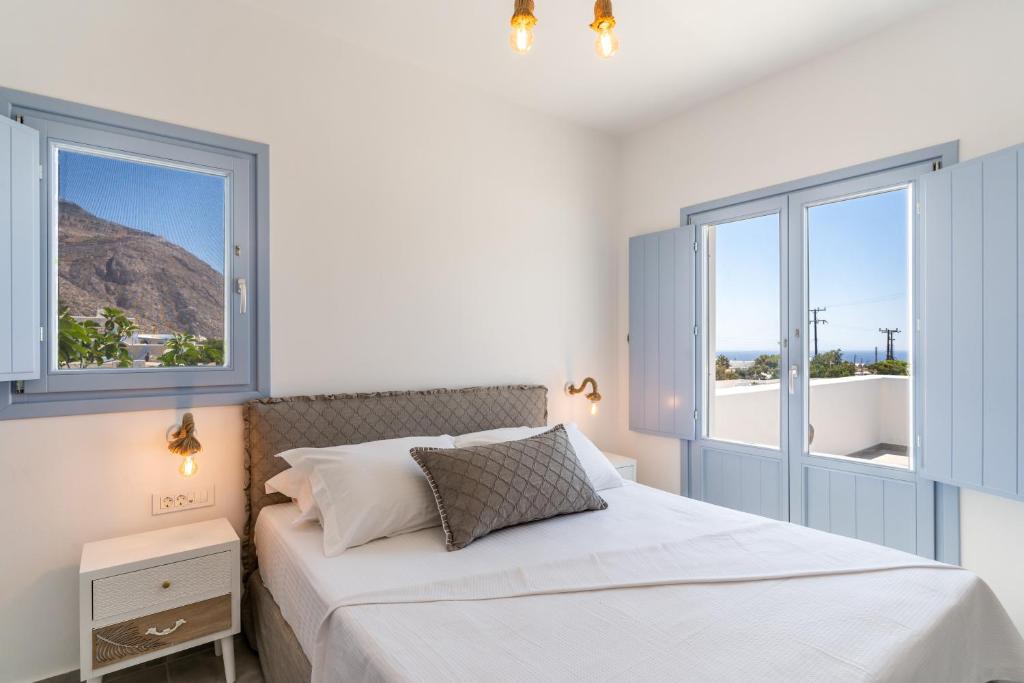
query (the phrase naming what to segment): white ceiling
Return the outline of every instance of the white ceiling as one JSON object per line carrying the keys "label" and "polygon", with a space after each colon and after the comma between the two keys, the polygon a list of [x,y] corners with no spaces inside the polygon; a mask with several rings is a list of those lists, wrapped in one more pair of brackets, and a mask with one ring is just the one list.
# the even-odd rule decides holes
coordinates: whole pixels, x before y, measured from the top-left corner
{"label": "white ceiling", "polygon": [[513,0],[306,0],[294,5],[253,1],[344,40],[498,95],[516,103],[592,127],[615,132],[629,131],[668,117],[696,103],[826,53],[922,11],[944,4],[947,0],[614,0],[622,51],[609,62],[596,57],[588,24],[593,18],[593,0],[536,0],[536,45],[527,56],[514,55],[507,43]]}

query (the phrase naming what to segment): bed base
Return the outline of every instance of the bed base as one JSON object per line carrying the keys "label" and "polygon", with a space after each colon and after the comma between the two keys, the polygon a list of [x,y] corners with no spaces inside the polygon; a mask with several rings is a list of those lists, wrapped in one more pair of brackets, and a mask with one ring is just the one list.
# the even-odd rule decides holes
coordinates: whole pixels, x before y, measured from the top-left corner
{"label": "bed base", "polygon": [[257,569],[249,576],[243,600],[243,631],[250,646],[258,652],[260,665],[265,683],[309,683],[311,679],[311,664],[302,649],[292,629],[284,618],[279,607],[270,592],[263,583],[260,574]]}

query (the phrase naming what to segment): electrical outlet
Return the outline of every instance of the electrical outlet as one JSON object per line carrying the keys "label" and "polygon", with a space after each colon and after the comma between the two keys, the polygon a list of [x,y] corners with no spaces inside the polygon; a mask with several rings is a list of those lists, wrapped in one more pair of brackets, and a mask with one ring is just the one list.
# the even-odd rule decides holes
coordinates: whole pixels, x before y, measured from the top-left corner
{"label": "electrical outlet", "polygon": [[215,489],[213,485],[206,487],[180,491],[152,493],[152,515],[158,515],[215,505]]}

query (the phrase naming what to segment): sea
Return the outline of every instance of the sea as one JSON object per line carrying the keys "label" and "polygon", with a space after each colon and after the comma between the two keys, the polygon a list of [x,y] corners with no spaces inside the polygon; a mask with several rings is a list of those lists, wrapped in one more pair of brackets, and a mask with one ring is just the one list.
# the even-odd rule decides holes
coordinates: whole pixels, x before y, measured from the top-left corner
{"label": "sea", "polygon": [[[876,361],[876,349],[856,350],[851,351],[843,350],[843,360],[858,363],[871,363]],[[724,355],[732,361],[752,361],[761,355],[778,353],[778,350],[764,351],[727,351],[719,351],[716,355]],[[894,353],[895,359],[906,361],[910,358],[908,351],[897,349]],[[885,360],[885,347],[877,349],[877,360]],[[819,347],[819,351],[823,352],[829,350]]]}

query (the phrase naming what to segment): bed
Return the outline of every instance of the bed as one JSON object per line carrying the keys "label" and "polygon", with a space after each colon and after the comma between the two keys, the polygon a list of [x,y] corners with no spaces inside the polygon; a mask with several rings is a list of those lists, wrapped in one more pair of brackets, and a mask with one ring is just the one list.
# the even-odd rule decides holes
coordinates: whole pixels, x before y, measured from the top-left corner
{"label": "bed", "polygon": [[634,484],[602,491],[608,510],[565,516],[499,531],[457,552],[447,552],[438,527],[371,542],[332,558],[324,556],[316,524],[292,525],[298,509],[285,498],[265,495],[263,483],[285,466],[273,453],[299,446],[325,446],[410,435],[452,434],[547,422],[545,388],[518,386],[266,400],[245,407],[249,506],[246,540],[245,631],[258,650],[267,683],[307,681],[570,680],[940,680],[961,681],[1024,680],[1024,643],[988,586],[970,572],[879,546],[713,506]]}

